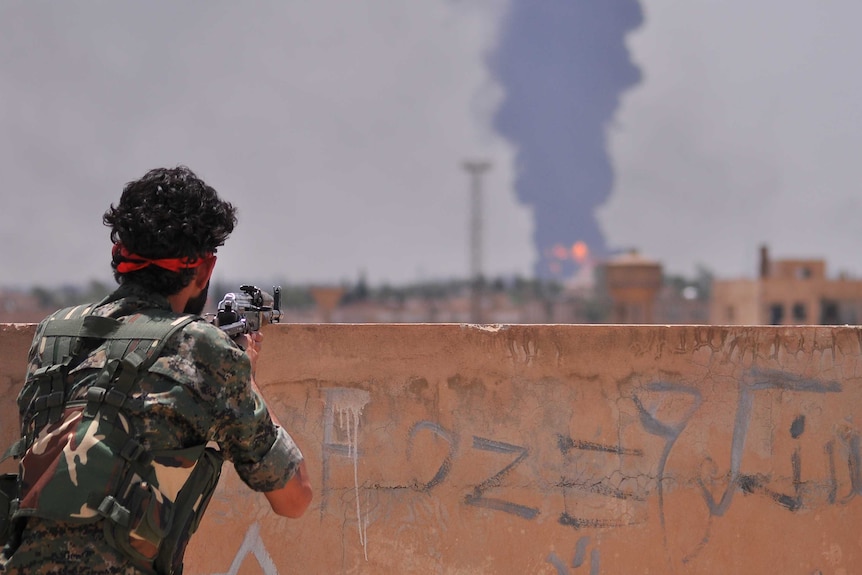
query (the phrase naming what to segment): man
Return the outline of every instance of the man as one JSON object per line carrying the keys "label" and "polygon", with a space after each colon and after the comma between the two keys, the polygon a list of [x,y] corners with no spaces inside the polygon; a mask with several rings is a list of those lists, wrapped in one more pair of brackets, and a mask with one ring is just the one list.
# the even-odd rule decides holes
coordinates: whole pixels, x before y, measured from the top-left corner
{"label": "man", "polygon": [[161,574],[182,572],[182,553],[217,482],[222,457],[232,462],[240,478],[253,490],[263,492],[275,514],[299,518],[310,504],[312,493],[301,451],[267,408],[252,378],[261,342],[261,334],[243,335],[236,343],[201,317],[218,249],[236,225],[235,209],[186,167],[153,170],[125,186],[119,204],[108,209],[103,218],[113,243],[112,267],[120,288],[99,304],[62,310],[39,324],[29,356],[27,379],[18,399],[23,435],[16,455],[20,457],[20,501],[6,549],[6,573],[25,574]]}

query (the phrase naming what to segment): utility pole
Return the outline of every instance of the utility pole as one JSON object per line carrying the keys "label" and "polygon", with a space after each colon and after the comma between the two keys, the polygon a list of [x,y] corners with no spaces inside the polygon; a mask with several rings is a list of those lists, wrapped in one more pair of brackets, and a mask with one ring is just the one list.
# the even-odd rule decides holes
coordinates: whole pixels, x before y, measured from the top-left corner
{"label": "utility pole", "polygon": [[482,210],[481,185],[482,176],[491,166],[490,162],[477,160],[464,161],[462,165],[471,178],[471,207],[470,230],[470,248],[471,294],[471,322],[476,323],[482,323],[481,295],[482,271]]}

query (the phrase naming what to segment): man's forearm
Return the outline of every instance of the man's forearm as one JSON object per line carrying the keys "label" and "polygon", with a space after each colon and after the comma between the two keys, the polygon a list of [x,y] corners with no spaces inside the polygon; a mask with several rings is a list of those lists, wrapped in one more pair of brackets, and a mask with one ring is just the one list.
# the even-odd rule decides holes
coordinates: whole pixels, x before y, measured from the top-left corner
{"label": "man's forearm", "polygon": [[[271,507],[276,514],[286,517],[295,518],[302,516],[312,501],[313,493],[304,458],[299,464],[290,480],[282,488],[264,493]],[[252,390],[266,403],[265,399],[252,376],[250,382]],[[267,405],[270,417],[274,424],[283,429],[283,427],[275,414]]]}

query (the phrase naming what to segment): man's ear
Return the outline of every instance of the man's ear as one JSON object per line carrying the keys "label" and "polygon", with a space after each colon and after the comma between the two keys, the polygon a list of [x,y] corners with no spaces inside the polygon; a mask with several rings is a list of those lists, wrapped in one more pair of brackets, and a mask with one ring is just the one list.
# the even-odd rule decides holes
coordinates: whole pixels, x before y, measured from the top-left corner
{"label": "man's ear", "polygon": [[205,258],[202,264],[196,268],[195,281],[198,288],[202,289],[209,283],[217,258],[214,254],[212,256]]}

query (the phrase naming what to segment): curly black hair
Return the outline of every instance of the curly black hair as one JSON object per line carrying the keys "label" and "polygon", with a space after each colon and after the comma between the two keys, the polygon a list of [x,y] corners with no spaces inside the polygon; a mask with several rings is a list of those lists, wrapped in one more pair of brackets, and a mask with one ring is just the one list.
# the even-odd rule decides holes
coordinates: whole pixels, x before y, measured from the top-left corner
{"label": "curly black hair", "polygon": [[[195,175],[187,166],[172,168],[159,168],[148,171],[141,179],[127,183],[117,206],[111,205],[103,216],[103,223],[111,228],[110,237],[113,243],[120,243],[131,253],[147,258],[188,258],[193,261],[212,253],[225,242],[237,223],[236,210],[233,205],[220,199],[216,191]],[[122,274],[117,271],[118,260],[116,256],[111,263],[117,283],[132,281],[165,296],[174,294],[190,283],[195,273],[195,269],[184,269],[174,272],[152,265],[139,270]]]}

